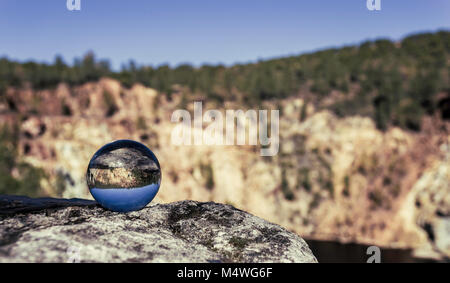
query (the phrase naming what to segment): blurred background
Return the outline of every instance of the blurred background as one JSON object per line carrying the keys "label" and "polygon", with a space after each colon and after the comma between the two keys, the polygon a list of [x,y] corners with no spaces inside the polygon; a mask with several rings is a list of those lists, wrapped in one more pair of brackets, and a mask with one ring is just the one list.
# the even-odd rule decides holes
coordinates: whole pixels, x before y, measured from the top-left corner
{"label": "blurred background", "polygon": [[[450,261],[450,2],[445,0],[381,1],[381,11],[369,11],[365,0],[339,1],[235,1],[176,0],[162,1],[81,1],[81,11],[68,11],[65,0],[37,1],[0,0],[0,194],[73,198],[91,198],[85,180],[87,165],[94,152],[106,143],[118,139],[132,139],[145,143],[157,156],[162,166],[163,182],[155,202],[169,202],[186,199],[227,203],[285,227],[307,239],[319,261],[367,261],[366,247],[373,244],[382,247],[382,261]],[[193,101],[203,101],[203,109],[280,109],[280,153],[272,157],[261,157],[258,146],[174,146],[169,139],[175,124],[169,121],[175,109],[193,109]]]}

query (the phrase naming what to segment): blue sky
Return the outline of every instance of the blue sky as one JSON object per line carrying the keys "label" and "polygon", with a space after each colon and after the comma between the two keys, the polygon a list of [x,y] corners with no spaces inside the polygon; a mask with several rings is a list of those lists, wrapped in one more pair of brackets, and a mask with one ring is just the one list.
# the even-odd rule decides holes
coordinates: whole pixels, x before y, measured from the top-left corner
{"label": "blue sky", "polygon": [[56,54],[61,54],[68,64],[91,49],[98,57],[110,59],[113,67],[118,68],[123,63],[133,59],[140,64],[159,65],[167,62],[173,66],[185,62],[197,65],[205,63],[215,64],[219,63],[230,64],[303,53],[324,48],[359,43],[364,40],[385,37],[396,40],[414,32],[450,29],[450,0],[381,0],[382,10],[374,12],[368,11],[365,0],[163,0],[130,1],[112,0],[81,0],[81,11],[67,11],[66,0],[0,0],[0,55],[19,60],[53,61]]}

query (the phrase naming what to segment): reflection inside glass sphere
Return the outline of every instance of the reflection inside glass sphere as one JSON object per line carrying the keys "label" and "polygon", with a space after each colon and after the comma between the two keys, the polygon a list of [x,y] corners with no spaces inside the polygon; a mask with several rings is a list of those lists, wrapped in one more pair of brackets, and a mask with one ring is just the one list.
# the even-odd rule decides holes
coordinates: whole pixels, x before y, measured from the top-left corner
{"label": "reflection inside glass sphere", "polygon": [[159,189],[161,181],[161,174],[159,162],[153,152],[144,145],[135,141],[127,140],[120,140],[105,145],[94,154],[89,164],[86,177],[88,186],[92,195],[99,204],[110,210],[122,212],[132,211],[141,209],[147,205],[155,196]]}

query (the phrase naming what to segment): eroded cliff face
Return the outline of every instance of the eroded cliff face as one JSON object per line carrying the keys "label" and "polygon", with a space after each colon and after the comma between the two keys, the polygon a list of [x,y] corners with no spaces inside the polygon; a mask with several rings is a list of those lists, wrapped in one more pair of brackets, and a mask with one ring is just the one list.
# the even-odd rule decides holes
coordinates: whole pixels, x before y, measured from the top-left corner
{"label": "eroded cliff face", "polygon": [[[48,174],[41,182],[45,194],[52,196],[90,198],[85,177],[87,165],[94,152],[104,144],[119,139],[132,139],[143,142],[155,153],[161,163],[162,173],[162,187],[154,202],[164,203],[188,199],[227,203],[285,227],[305,237],[330,240],[351,241],[394,247],[414,248],[423,256],[450,257],[449,229],[450,205],[450,172],[449,167],[450,145],[449,124],[436,118],[428,118],[423,121],[422,133],[410,133],[394,127],[385,132],[378,131],[371,119],[362,117],[338,118],[326,110],[319,110],[297,98],[263,104],[264,109],[281,109],[280,124],[280,153],[273,157],[260,157],[259,147],[247,146],[176,146],[171,143],[171,133],[176,124],[170,122],[173,111],[183,103],[180,95],[174,93],[170,100],[153,90],[139,85],[127,90],[114,80],[103,79],[99,82],[71,88],[61,84],[56,90],[35,91],[10,89],[7,94],[9,105],[14,104],[17,112],[8,111],[8,105],[3,105],[2,121],[19,123],[21,133],[20,144],[20,156],[27,162],[44,169]],[[205,102],[203,109],[242,109],[238,104],[226,103],[219,107]]]}

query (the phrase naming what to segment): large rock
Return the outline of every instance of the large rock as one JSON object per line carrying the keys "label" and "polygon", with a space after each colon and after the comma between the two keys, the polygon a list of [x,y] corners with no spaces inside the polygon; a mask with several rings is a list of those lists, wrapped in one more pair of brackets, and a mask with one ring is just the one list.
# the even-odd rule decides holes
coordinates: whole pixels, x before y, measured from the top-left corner
{"label": "large rock", "polygon": [[93,201],[76,199],[69,200],[48,198],[36,199],[14,196],[0,196],[0,262],[160,262],[318,262],[303,239],[277,225],[268,222],[231,206],[209,202],[205,203],[190,201],[184,201],[167,204],[153,204],[139,211],[124,214],[104,210]]}

